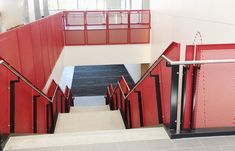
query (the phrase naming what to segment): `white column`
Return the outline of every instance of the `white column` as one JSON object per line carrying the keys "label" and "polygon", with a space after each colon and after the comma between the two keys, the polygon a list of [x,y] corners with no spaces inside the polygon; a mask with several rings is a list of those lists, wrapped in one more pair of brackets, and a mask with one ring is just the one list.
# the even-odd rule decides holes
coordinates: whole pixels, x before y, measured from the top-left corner
{"label": "white column", "polygon": [[43,10],[44,16],[48,16],[49,14],[48,4],[48,0],[43,0]]}

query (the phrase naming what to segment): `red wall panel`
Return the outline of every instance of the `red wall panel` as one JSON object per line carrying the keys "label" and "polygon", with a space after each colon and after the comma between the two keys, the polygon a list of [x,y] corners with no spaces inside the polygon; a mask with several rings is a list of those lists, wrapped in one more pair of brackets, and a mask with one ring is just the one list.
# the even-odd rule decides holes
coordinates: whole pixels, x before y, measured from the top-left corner
{"label": "red wall panel", "polygon": [[45,75],[43,59],[42,50],[42,45],[41,38],[42,38],[40,34],[39,22],[38,21],[31,24],[31,29],[33,50],[33,58],[35,70],[36,86],[37,84],[38,88],[43,89],[44,86],[46,82]]}
{"label": "red wall panel", "polygon": [[33,92],[31,88],[23,82],[21,81],[20,83],[16,83],[15,86],[15,125],[15,132],[18,133],[32,133],[33,131],[33,101],[32,103],[33,96]]}
{"label": "red wall panel", "polygon": [[51,69],[51,71],[53,70],[55,63],[54,49],[53,44],[54,39],[53,38],[51,24],[51,16],[47,18],[46,21],[47,33],[46,37],[47,35],[48,49],[49,61]]}
{"label": "red wall panel", "polygon": [[137,93],[131,93],[129,97],[128,95],[128,100],[130,100],[131,115],[132,127],[133,128],[139,128],[140,126],[140,122],[139,111],[138,98],[136,94]]}
{"label": "red wall panel", "polygon": [[22,27],[17,29],[17,34],[19,45],[19,54],[21,62],[21,73],[33,83],[37,83],[35,81],[35,74],[34,69],[35,69],[34,65],[33,56],[33,50],[31,34],[31,26],[29,23],[28,25],[22,26]]}
{"label": "red wall panel", "polygon": [[41,52],[42,50],[43,65],[44,65],[45,81],[46,79],[46,82],[49,77],[52,70],[51,67],[49,59],[49,55],[48,51],[49,51],[48,45],[47,26],[47,22],[45,20],[41,20],[39,21],[40,31],[42,48]]}
{"label": "red wall panel", "polygon": [[16,30],[13,30],[0,34],[0,54],[1,58],[2,58],[10,64],[16,69],[21,72],[21,63],[19,55],[19,48],[18,43],[17,34]]}
{"label": "red wall panel", "polygon": [[47,132],[46,123],[47,125],[46,110],[46,106],[47,104],[45,99],[41,97],[39,97],[37,101],[37,133],[45,133]]}
{"label": "red wall panel", "polygon": [[142,106],[143,114],[144,126],[157,126],[158,124],[158,114],[157,105],[156,96],[155,83],[155,79],[149,75],[149,76],[146,77],[144,81],[140,84],[138,88],[141,92],[142,100]]}
{"label": "red wall panel", "polygon": [[0,74],[1,72],[0,79],[0,111],[0,132],[1,134],[5,134],[9,133],[9,127],[10,111],[10,106],[9,95],[10,97],[9,90],[9,83],[10,85],[9,78],[9,72],[5,67],[1,66],[0,67]]}

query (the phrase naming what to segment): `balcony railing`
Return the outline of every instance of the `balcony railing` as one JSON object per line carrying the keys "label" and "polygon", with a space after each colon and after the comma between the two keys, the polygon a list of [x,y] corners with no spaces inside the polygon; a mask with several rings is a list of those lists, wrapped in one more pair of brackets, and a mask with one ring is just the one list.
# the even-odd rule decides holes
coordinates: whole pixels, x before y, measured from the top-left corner
{"label": "balcony railing", "polygon": [[66,45],[96,45],[117,44],[141,44],[150,42],[150,28],[151,18],[149,10],[117,10],[113,11],[64,11],[64,18],[65,42]]}
{"label": "balcony railing", "polygon": [[171,138],[199,136],[230,135],[235,134],[234,110],[235,78],[234,79],[235,71],[234,72],[235,64],[235,44],[200,45],[194,46],[190,45],[186,46],[186,57],[185,61],[179,61],[180,51],[180,44],[172,43],[162,55],[150,68],[137,83],[134,88],[124,93],[126,87],[119,84],[122,78],[114,89],[114,91],[111,85],[108,87],[107,94],[107,102],[109,102],[112,109],[119,109],[121,112],[127,128],[137,128],[142,127],[157,126],[160,124],[164,124]]}

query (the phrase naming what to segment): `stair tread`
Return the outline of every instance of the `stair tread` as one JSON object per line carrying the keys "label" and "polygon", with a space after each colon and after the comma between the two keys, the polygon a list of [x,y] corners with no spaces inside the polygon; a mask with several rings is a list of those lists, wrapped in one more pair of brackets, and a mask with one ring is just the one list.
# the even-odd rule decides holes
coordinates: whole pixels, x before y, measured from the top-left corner
{"label": "stair tread", "polygon": [[98,131],[86,132],[65,133],[55,134],[49,134],[30,136],[25,136],[11,137],[8,142],[4,150],[19,149],[25,149],[32,148],[30,149],[39,148],[43,148],[61,146],[66,146],[83,145],[88,144],[109,143],[118,142],[139,141],[148,140],[165,139],[169,139],[168,135],[163,127],[157,127],[153,128],[143,128],[133,129],[111,130]]}
{"label": "stair tread", "polygon": [[121,116],[120,111],[91,111],[89,112],[75,112],[63,114],[59,114],[56,125],[55,132],[56,133],[68,133],[84,131],[93,131],[102,130],[121,129],[125,129],[125,125],[124,124]]}
{"label": "stair tread", "polygon": [[84,112],[99,111],[109,111],[110,109],[108,105],[104,105],[106,106],[89,106],[75,107],[71,107],[70,110],[71,113],[76,112]]}

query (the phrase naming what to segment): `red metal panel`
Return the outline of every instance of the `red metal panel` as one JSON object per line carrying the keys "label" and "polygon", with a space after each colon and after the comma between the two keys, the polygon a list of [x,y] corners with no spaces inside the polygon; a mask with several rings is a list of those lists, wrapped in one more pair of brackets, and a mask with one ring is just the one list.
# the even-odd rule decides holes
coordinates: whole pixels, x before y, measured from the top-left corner
{"label": "red metal panel", "polygon": [[48,43],[47,38],[48,40],[47,33],[47,24],[46,26],[47,22],[44,20],[40,20],[39,22],[41,39],[42,49],[41,48],[42,54],[43,62],[42,62],[44,67],[45,79],[46,82],[49,77],[51,73],[51,67],[49,61],[49,57],[48,50],[49,52]]}
{"label": "red metal panel", "polygon": [[53,69],[55,64],[54,51],[55,51],[53,45],[53,40],[54,40],[53,38],[51,24],[51,20],[52,16],[51,16],[47,18],[46,19],[47,35],[48,39],[47,37],[48,47],[49,63],[50,63],[51,71],[51,73]]}
{"label": "red metal panel", "polygon": [[84,37],[85,31],[82,30],[78,31],[80,30],[75,31],[71,30],[66,30],[65,33],[65,41],[66,45],[83,45],[85,44],[85,40]]}
{"label": "red metal panel", "polygon": [[9,95],[10,97],[9,90],[9,73],[7,69],[5,67],[1,66],[0,67],[0,74],[1,72],[0,79],[0,97],[0,129],[0,133],[3,134],[9,134],[9,126],[7,126],[11,124],[9,124],[10,114],[10,102]]}
{"label": "red metal panel", "polygon": [[[160,73],[161,89],[162,103],[163,109],[162,107],[163,113],[163,117],[164,124],[169,124],[170,120],[170,116],[171,94],[171,68],[166,66],[166,61],[161,61],[161,63],[159,65],[161,70]],[[164,53],[164,55],[171,59],[171,60],[178,61],[180,57],[180,45],[176,43],[172,43],[167,49]]]}
{"label": "red metal panel", "polygon": [[[124,44],[131,43],[129,44],[150,43],[150,10],[130,10],[132,11],[124,10],[113,10],[111,11],[64,11],[64,25],[66,33],[66,45],[79,45],[84,44],[89,45],[120,44]],[[84,35],[80,32],[84,30]],[[102,32],[100,31],[105,30]]]}
{"label": "red metal panel", "polygon": [[32,133],[33,131],[33,103],[32,101],[33,97],[33,93],[34,93],[30,87],[23,82],[21,81],[20,83],[16,83],[15,88],[15,127],[15,133]]}
{"label": "red metal panel", "polygon": [[134,92],[130,94],[128,98],[129,101],[130,99],[131,113],[131,119],[132,123],[130,124],[132,124],[132,128],[139,128],[140,126],[140,121],[139,112],[138,99],[136,93],[135,94]]}
{"label": "red metal panel", "polygon": [[138,88],[141,92],[142,100],[142,108],[143,114],[144,126],[157,126],[158,124],[158,113],[157,106],[156,95],[155,84],[155,79],[153,78],[149,76],[146,77],[144,81],[140,84]]}
{"label": "red metal panel", "polygon": [[34,69],[35,69],[34,65],[33,56],[33,50],[31,34],[31,25],[29,24],[24,26],[23,26],[17,29],[18,42],[19,46],[19,54],[21,62],[21,73],[34,84],[36,84],[35,77],[35,73]]}
{"label": "red metal panel", "polygon": [[[235,70],[234,72],[235,64],[207,64],[203,66],[202,64],[197,76],[195,105],[194,118],[194,128],[203,128],[226,127],[235,127],[234,116],[234,108],[235,104],[234,99],[234,86],[235,82],[234,77]],[[197,47],[197,60],[229,59],[233,59],[235,55],[235,44],[232,49],[227,49],[225,45],[221,45],[221,48],[214,49],[210,46],[202,46]],[[226,79],[226,81],[222,80],[217,79]]]}
{"label": "red metal panel", "polygon": [[131,29],[130,32],[130,43],[136,44],[137,43],[149,43],[150,39],[149,38],[149,29],[144,29],[138,28],[140,29]]}
{"label": "red metal panel", "polygon": [[41,97],[39,99],[38,97],[37,106],[37,133],[47,133],[47,129],[46,127],[47,123],[46,112],[46,107],[47,103],[46,103],[47,101]]}
{"label": "red metal panel", "polygon": [[46,84],[44,66],[43,60],[42,47],[41,37],[39,27],[39,23],[38,21],[31,24],[32,43],[33,49],[33,58],[35,70],[36,84],[38,88],[43,89],[44,85]]}
{"label": "red metal panel", "polygon": [[109,29],[109,43],[112,44],[127,44],[128,42],[128,29]]}
{"label": "red metal panel", "polygon": [[87,44],[93,45],[106,44],[107,40],[106,42],[107,38],[106,40],[106,30],[87,30],[87,35],[88,39]]}
{"label": "red metal panel", "polygon": [[20,60],[19,53],[18,41],[17,34],[16,30],[13,30],[0,34],[0,57],[2,58],[10,64],[17,70],[21,72],[21,64]]}

